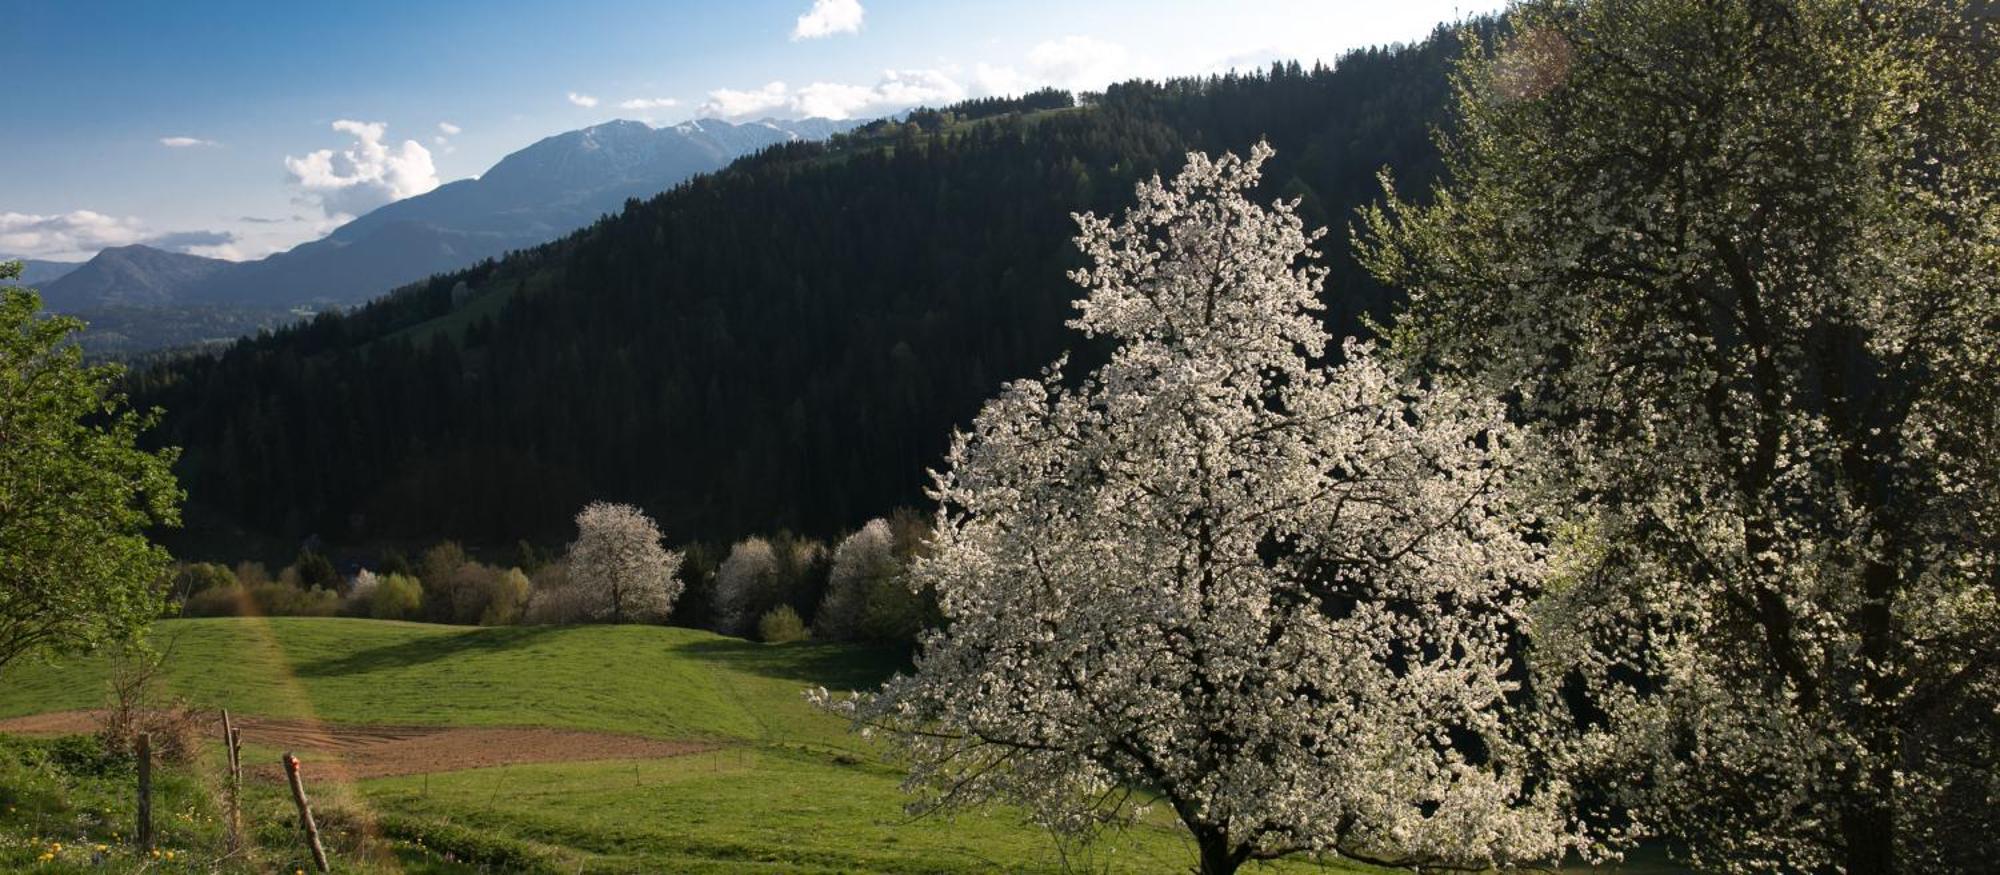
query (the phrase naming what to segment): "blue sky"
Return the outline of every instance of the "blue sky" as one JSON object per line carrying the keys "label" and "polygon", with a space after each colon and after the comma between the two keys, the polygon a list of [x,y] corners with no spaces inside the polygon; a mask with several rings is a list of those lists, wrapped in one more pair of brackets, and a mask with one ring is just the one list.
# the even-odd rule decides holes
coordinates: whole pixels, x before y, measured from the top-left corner
{"label": "blue sky", "polygon": [[0,255],[80,260],[106,246],[140,242],[220,257],[253,258],[317,237],[370,206],[482,172],[501,157],[544,136],[620,117],[666,124],[694,117],[873,116],[909,106],[1051,85],[1091,89],[1127,77],[1181,75],[1259,66],[1274,58],[1331,59],[1350,47],[1420,39],[1437,23],[1498,9],[1501,0],[1156,0],[961,2],[898,0],[743,0],[729,3],[344,0],[329,3],[0,0],[7,64],[6,147],[0,150]]}

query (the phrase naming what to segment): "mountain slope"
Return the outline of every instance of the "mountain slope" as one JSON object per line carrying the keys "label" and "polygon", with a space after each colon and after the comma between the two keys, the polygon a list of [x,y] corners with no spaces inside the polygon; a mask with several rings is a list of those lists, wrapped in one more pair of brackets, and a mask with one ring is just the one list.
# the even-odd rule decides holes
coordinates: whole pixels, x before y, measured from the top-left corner
{"label": "mountain slope", "polygon": [[505,157],[480,178],[455,181],[425,194],[392,203],[350,221],[323,238],[222,273],[188,291],[189,302],[259,306],[353,304],[412,281],[548,241],[620,208],[627,199],[655,195],[694,175],[719,169],[735,158],[774,144],[824,136],[842,124],[816,119],[797,122],[731,124],[711,119],[658,129],[637,121],[613,121],[547,138]]}
{"label": "mountain slope", "polygon": [[38,287],[49,283],[78,268],[83,263],[29,259],[13,259],[0,255],[0,262],[18,260],[22,262],[23,270],[22,275],[15,282],[24,286]]}
{"label": "mountain slope", "polygon": [[139,375],[138,399],[169,410],[164,439],[187,448],[182,467],[194,501],[249,529],[349,541],[445,535],[491,543],[563,537],[575,508],[594,497],[638,502],[659,517],[672,538],[730,538],[780,527],[826,535],[922,497],[925,470],[1001,381],[1031,375],[1081,339],[1070,332],[1073,211],[1123,209],[1138,178],[1177,167],[1188,150],[1241,150],[1266,137],[1279,152],[1267,169],[1265,197],[1299,197],[1307,221],[1337,228],[1322,242],[1331,270],[1328,319],[1339,333],[1356,332],[1361,312],[1383,313],[1390,301],[1348,258],[1343,228],[1355,207],[1378,197],[1376,170],[1392,163],[1404,184],[1421,185],[1437,171],[1428,129],[1445,121],[1446,73],[1458,40],[1445,32],[1416,47],[1353,53],[1333,69],[1114,86],[1088,107],[1034,111],[929,112],[864,127],[827,145],[791,144],[745,159],[544,247],[420,284],[367,307]]}
{"label": "mountain slope", "polygon": [[228,261],[167,251],[138,244],[102,250],[93,258],[41,287],[44,303],[50,310],[73,312],[108,306],[160,305],[175,303],[191,288],[231,267]]}

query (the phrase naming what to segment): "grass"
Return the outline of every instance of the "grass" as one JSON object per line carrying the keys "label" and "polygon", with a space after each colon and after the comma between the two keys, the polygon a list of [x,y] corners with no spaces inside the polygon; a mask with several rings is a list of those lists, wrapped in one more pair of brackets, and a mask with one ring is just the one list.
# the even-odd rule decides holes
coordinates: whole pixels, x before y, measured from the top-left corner
{"label": "grass", "polygon": [[[761,645],[692,630],[641,626],[469,628],[347,619],[276,618],[167,621],[156,625],[154,646],[172,650],[165,685],[196,703],[251,714],[357,724],[532,725],[707,741],[716,751],[666,759],[522,765],[373,780],[316,790],[345,854],[374,853],[360,871],[461,871],[468,867],[575,872],[847,872],[1061,871],[1069,866],[1116,872],[1186,871],[1193,858],[1176,826],[1159,818],[1064,859],[1049,838],[1005,809],[953,819],[910,819],[902,812],[901,773],[874,745],[848,732],[844,722],[808,707],[801,694],[808,685],[850,690],[874,685],[901,663],[892,651],[823,644]],[[59,665],[10,666],[0,693],[0,718],[100,705],[108,661],[88,657]],[[290,871],[292,838],[282,786],[258,784],[245,802],[264,854],[253,868]],[[59,784],[0,769],[0,794],[31,785],[72,808],[116,809],[120,779]],[[46,821],[0,814],[0,868],[13,869],[6,842],[44,837]],[[214,763],[180,778],[195,796]],[[245,756],[269,759],[273,752],[252,748]],[[25,751],[45,742],[7,741]],[[101,842],[102,829],[76,836]]]}
{"label": "grass", "polygon": [[[810,684],[853,689],[871,685],[895,669],[900,658],[891,651],[817,644],[772,647],[681,628],[629,626],[479,628],[335,618],[177,620],[157,624],[154,645],[169,650],[168,689],[195,702],[257,715],[322,719],[334,723],[482,726],[530,725],[712,741],[788,741],[854,748],[859,743],[841,725],[808,707],[799,692]],[[107,660],[78,659],[59,666],[12,666],[0,698],[0,717],[98,706]]]}

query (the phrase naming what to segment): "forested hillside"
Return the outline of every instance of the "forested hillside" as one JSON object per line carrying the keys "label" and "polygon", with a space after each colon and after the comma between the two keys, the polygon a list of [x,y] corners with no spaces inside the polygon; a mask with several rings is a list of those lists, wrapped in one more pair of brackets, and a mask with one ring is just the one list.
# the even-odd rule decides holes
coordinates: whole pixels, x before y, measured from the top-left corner
{"label": "forested hillside", "polygon": [[223,353],[160,364],[132,377],[137,404],[165,408],[161,440],[187,448],[181,467],[194,505],[260,533],[354,543],[409,536],[450,536],[487,544],[566,537],[567,519],[590,498],[634,501],[658,516],[670,539],[725,539],[781,527],[827,535],[899,505],[915,504],[949,437],[1004,380],[1030,375],[1070,344],[1073,211],[1119,209],[1139,178],[1177,168],[1188,150],[1243,151],[1262,137],[1275,146],[1265,196],[1299,197],[1308,223],[1328,226],[1328,316],[1336,333],[1355,333],[1361,312],[1383,312],[1388,301],[1349,256],[1346,229],[1355,208],[1377,197],[1376,171],[1392,164],[1402,185],[1421,188],[1437,171],[1430,129],[1443,121],[1456,35],[1444,29],[1419,46],[1354,52],[1330,70],[1281,66],[1258,74],[1118,85],[1071,108],[1066,95],[1044,93],[1016,102],[984,101],[865,127],[826,144],[784,144],[687,183],[558,242],[408,288],[362,309],[238,343]]}

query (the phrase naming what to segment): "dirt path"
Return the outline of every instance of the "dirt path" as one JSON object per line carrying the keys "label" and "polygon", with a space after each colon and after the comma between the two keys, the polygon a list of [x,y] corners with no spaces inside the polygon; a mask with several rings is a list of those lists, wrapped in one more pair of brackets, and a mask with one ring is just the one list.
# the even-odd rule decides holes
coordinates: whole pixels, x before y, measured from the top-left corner
{"label": "dirt path", "polygon": [[[452,771],[514,764],[670,757],[712,749],[713,745],[618,734],[529,727],[464,727],[343,725],[304,720],[246,717],[238,719],[246,743],[297,751],[310,768],[333,778],[357,779]],[[0,720],[0,732],[39,735],[89,733],[97,729],[96,711],[66,711]],[[276,779],[280,774],[276,764],[245,763],[253,774]]]}

